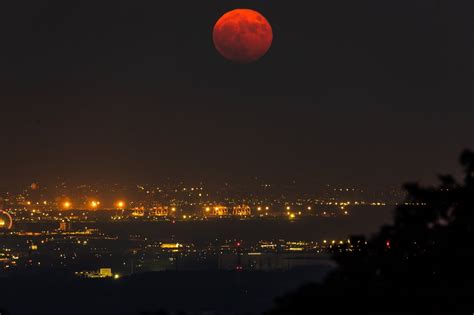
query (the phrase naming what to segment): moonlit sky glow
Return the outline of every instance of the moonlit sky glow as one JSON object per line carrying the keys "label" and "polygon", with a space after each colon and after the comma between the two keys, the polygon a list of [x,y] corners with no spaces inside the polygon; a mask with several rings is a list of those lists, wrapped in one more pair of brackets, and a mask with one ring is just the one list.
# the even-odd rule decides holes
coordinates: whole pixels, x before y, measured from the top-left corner
{"label": "moonlit sky glow", "polygon": [[[165,177],[219,181],[230,180],[241,181],[258,176],[276,181],[294,179],[316,183],[378,184],[399,184],[408,180],[433,181],[432,174],[454,172],[458,155],[463,148],[474,147],[473,101],[472,97],[473,47],[472,37],[474,4],[470,1],[403,0],[399,1],[232,1],[82,1],[32,0],[28,1],[5,1],[0,4],[0,33],[2,39],[0,53],[0,102],[2,106],[0,130],[2,176],[0,186],[35,181],[44,182],[58,175],[76,181],[157,181]],[[266,16],[273,26],[274,42],[270,52],[258,62],[243,66],[230,63],[219,56],[212,43],[212,28],[221,14],[238,7],[254,8]]]}

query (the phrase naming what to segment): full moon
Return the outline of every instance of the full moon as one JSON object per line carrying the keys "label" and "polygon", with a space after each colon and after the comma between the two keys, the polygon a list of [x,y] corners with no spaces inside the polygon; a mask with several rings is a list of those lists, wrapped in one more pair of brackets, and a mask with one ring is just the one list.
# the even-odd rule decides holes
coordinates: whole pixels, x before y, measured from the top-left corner
{"label": "full moon", "polygon": [[271,47],[273,39],[273,33],[271,25],[265,17],[256,11],[248,9],[237,9],[224,14],[217,22],[213,31],[213,38],[214,44],[218,52],[227,59],[239,63],[250,63],[256,61],[265,55]]}

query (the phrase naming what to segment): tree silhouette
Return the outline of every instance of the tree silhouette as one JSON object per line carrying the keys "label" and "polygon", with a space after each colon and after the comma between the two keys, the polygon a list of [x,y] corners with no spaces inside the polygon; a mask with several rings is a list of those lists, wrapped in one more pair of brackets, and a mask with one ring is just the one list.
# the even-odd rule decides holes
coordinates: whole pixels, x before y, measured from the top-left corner
{"label": "tree silhouette", "polygon": [[169,313],[167,311],[163,310],[158,310],[160,311],[152,312],[142,312],[141,315],[168,315]]}
{"label": "tree silhouette", "polygon": [[474,152],[466,151],[461,154],[460,162],[464,169],[464,178],[460,183],[451,175],[439,176],[439,185],[435,187],[422,187],[417,184],[406,184],[407,197],[404,203],[395,209],[393,224],[383,227],[368,243],[364,250],[358,252],[337,254],[334,258],[340,266],[330,275],[322,285],[310,284],[277,300],[275,309],[268,314],[304,314],[323,313],[324,308],[333,311],[367,314],[421,314],[473,314],[474,308]]}

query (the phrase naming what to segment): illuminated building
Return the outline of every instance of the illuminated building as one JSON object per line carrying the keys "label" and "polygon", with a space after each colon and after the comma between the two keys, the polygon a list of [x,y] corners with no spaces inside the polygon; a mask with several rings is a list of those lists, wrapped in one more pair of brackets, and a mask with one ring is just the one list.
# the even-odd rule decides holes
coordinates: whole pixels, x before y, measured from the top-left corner
{"label": "illuminated building", "polygon": [[141,208],[135,208],[131,215],[133,217],[144,217],[145,215],[145,210],[142,206]]}
{"label": "illuminated building", "polygon": [[227,207],[225,206],[214,206],[212,207],[206,207],[204,213],[205,216],[212,217],[218,217],[225,216],[229,215],[229,211]]}
{"label": "illuminated building", "polygon": [[164,250],[168,250],[172,252],[179,252],[183,247],[183,245],[179,243],[162,243],[160,246],[160,248]]}
{"label": "illuminated building", "polygon": [[178,243],[162,243],[160,246],[160,248],[165,249],[175,249],[183,247],[184,246]]}
{"label": "illuminated building", "polygon": [[113,276],[112,271],[112,269],[110,268],[103,268],[99,269],[99,275],[100,275],[104,277],[111,277]]}
{"label": "illuminated building", "polygon": [[97,271],[86,271],[76,272],[75,275],[79,277],[97,279],[97,278],[102,279],[111,278],[115,279],[119,279],[120,278],[120,274],[113,274],[112,269],[110,268],[101,268]]}
{"label": "illuminated building", "polygon": [[[157,206],[159,207],[155,207],[152,212],[151,212],[153,216],[160,217],[164,217],[168,216],[172,213],[175,213],[176,211],[176,207],[175,209],[174,207],[170,209],[167,207],[161,206]],[[173,210],[174,209],[174,212]]]}
{"label": "illuminated building", "polygon": [[60,221],[59,226],[59,230],[63,232],[67,232],[71,231],[71,222],[67,220],[62,220],[64,221]]}
{"label": "illuminated building", "polygon": [[235,216],[250,216],[251,214],[251,209],[249,206],[243,205],[239,205],[241,206],[234,206],[232,214]]}

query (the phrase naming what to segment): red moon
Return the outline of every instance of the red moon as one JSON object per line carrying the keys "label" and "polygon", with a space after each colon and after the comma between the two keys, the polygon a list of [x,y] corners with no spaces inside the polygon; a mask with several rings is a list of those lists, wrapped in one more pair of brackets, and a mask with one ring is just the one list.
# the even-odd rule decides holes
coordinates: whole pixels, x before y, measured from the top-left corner
{"label": "red moon", "polygon": [[239,63],[250,63],[256,61],[265,55],[271,47],[273,39],[273,33],[271,25],[265,17],[256,11],[248,9],[237,9],[224,14],[217,22],[213,31],[213,38],[214,44],[219,53],[229,60]]}

